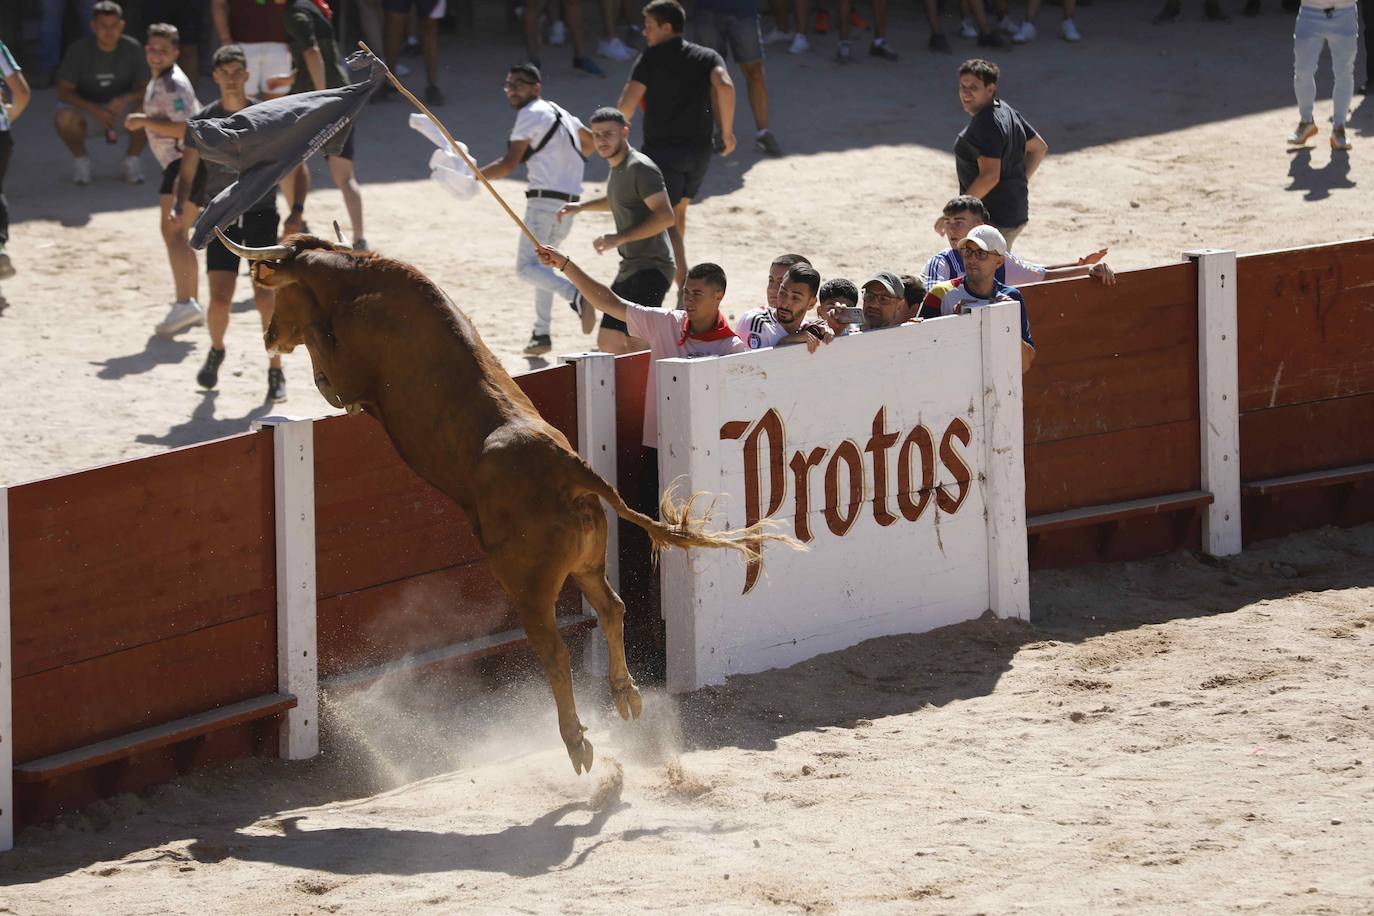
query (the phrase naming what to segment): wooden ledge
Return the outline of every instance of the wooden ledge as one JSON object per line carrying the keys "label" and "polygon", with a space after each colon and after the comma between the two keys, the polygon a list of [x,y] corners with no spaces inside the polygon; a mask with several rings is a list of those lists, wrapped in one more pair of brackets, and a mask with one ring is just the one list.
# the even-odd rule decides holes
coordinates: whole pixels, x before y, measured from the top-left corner
{"label": "wooden ledge", "polygon": [[287,694],[269,694],[124,735],[14,766],[14,778],[16,782],[38,783],[47,782],[68,774],[125,758],[141,752],[172,745],[240,724],[280,715],[297,705],[297,697]]}
{"label": "wooden ledge", "polygon": [[1029,517],[1027,521],[1027,534],[1038,535],[1058,530],[1090,526],[1108,522],[1115,522],[1138,516],[1158,514],[1196,508],[1210,504],[1214,501],[1213,494],[1199,490],[1100,505]]}
{"label": "wooden ledge", "polygon": [[1374,464],[1364,464],[1241,483],[1242,495],[1253,496],[1266,496],[1285,492],[1354,483],[1374,479]]}

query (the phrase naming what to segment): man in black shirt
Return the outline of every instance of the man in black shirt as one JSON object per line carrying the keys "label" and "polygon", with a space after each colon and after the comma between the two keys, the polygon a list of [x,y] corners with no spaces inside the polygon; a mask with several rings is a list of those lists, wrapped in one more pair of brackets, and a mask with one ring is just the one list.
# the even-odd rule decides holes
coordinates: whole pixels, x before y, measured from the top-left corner
{"label": "man in black shirt", "polygon": [[954,148],[960,195],[979,197],[987,207],[992,225],[998,228],[1010,247],[1028,220],[1028,182],[1048,152],[1046,143],[1022,116],[997,96],[998,66],[985,60],[975,59],[964,62],[959,69],[959,93],[961,104],[972,120],[958,135]]}
{"label": "man in black shirt", "polygon": [[685,219],[689,203],[698,193],[710,161],[715,127],[720,129],[722,155],[730,155],[737,143],[732,129],[736,94],[724,61],[717,51],[684,40],[685,12],[677,0],[652,0],[644,9],[644,35],[649,48],[639,57],[616,105],[629,122],[643,101],[645,111],[642,150],[661,170],[670,201],[675,211],[676,225],[669,231],[676,262],[675,281],[680,288],[686,273]]}

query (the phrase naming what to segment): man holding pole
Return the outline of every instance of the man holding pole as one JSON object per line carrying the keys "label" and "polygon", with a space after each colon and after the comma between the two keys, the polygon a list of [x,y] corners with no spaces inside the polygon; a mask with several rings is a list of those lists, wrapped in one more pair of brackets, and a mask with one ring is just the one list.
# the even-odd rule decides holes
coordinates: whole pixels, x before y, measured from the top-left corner
{"label": "man holding pole", "polygon": [[[527,164],[528,184],[525,223],[543,245],[560,246],[572,229],[573,218],[557,219],[561,206],[580,202],[586,157],[592,152],[592,133],[581,121],[554,103],[543,98],[540,70],[532,64],[519,64],[509,69],[504,86],[506,97],[517,114],[504,157],[481,168],[482,175],[489,180],[507,176],[522,163]],[[523,354],[537,357],[551,351],[552,305],[556,294],[575,301],[576,290],[572,283],[540,263],[534,244],[522,233],[518,243],[516,269],[519,278],[535,287],[535,317],[531,338]],[[591,332],[591,321],[586,321],[583,332]],[[593,316],[587,309],[586,319]]]}

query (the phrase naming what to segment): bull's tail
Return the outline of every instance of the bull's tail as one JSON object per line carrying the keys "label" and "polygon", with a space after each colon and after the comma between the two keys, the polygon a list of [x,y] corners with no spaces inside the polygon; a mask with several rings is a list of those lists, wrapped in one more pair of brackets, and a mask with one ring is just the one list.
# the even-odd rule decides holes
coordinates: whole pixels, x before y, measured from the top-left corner
{"label": "bull's tail", "polygon": [[767,519],[746,527],[707,534],[705,528],[712,514],[709,506],[701,515],[693,517],[693,509],[704,494],[697,493],[680,502],[676,497],[674,485],[664,492],[660,502],[662,523],[634,510],[625,503],[618,491],[578,457],[577,484],[586,491],[593,493],[610,505],[618,517],[643,529],[652,542],[655,561],[664,547],[730,549],[741,552],[751,569],[760,569],[762,547],[767,542],[783,543],[795,549],[806,549],[798,540],[774,530],[775,524]]}

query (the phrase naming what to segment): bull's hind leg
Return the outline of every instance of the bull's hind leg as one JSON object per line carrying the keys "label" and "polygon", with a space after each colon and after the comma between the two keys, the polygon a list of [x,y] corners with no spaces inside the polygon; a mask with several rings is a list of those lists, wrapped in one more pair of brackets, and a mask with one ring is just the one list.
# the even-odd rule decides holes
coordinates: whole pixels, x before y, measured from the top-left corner
{"label": "bull's hind leg", "polygon": [[570,655],[556,625],[555,602],[564,577],[560,574],[556,581],[545,569],[529,567],[520,561],[502,563],[502,558],[491,557],[491,569],[513,599],[529,644],[542,664],[556,703],[560,732],[576,772],[590,771],[593,760],[593,748],[576,713],[571,674]]}
{"label": "bull's hind leg", "polygon": [[593,571],[572,574],[574,581],[596,610],[599,625],[608,644],[609,664],[609,682],[614,702],[622,719],[638,718],[641,712],[642,702],[639,692],[628,670],[625,655],[623,632],[625,605],[609,584],[603,564]]}

